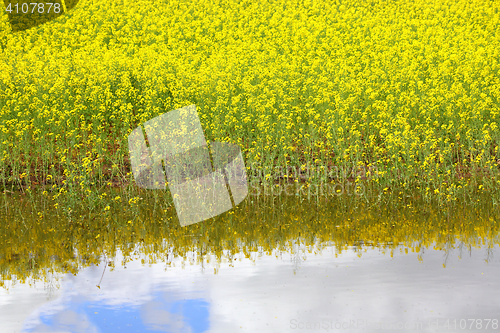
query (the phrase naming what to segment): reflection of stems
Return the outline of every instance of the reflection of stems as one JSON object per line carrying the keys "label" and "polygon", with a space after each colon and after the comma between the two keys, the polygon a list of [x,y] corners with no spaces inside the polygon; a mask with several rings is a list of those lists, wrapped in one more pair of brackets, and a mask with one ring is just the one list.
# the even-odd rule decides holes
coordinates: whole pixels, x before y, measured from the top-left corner
{"label": "reflection of stems", "polygon": [[[205,254],[203,249],[204,245],[204,243],[202,243],[200,247],[200,252],[201,250],[200,254],[201,260],[201,272],[203,275],[205,267],[204,266],[204,256]],[[202,226],[202,231],[203,229],[203,224]],[[203,232],[202,233],[203,235]]]}
{"label": "reflection of stems", "polygon": [[450,207],[448,207],[447,216],[447,227],[446,231],[447,233],[446,237],[445,250],[445,255],[444,266],[446,266],[448,259],[450,254],[453,249],[453,245],[451,240],[450,229]]}
{"label": "reflection of stems", "polygon": [[300,256],[300,249],[301,251],[300,244],[300,239],[296,239],[298,240],[295,240],[292,246],[292,255],[293,253],[293,249],[295,246],[295,255],[293,259],[294,265],[294,270],[293,268],[294,276],[300,267],[300,261],[301,263]]}
{"label": "reflection of stems", "polygon": [[487,253],[487,257],[485,261],[488,263],[493,259],[493,247],[488,244]]}
{"label": "reflection of stems", "polygon": [[488,263],[493,259],[493,249],[494,247],[493,238],[489,239],[487,239],[488,243],[487,246],[487,256],[485,260],[487,264]]}
{"label": "reflection of stems", "polygon": [[48,296],[49,298],[52,297],[54,290],[54,276],[52,272],[53,271],[49,271],[47,275],[48,282],[44,285],[44,290],[48,290]]}
{"label": "reflection of stems", "polygon": [[106,268],[108,264],[107,259],[105,255],[104,253],[105,261],[105,266],[100,280],[98,285],[96,285],[100,290],[100,285],[102,281]]}

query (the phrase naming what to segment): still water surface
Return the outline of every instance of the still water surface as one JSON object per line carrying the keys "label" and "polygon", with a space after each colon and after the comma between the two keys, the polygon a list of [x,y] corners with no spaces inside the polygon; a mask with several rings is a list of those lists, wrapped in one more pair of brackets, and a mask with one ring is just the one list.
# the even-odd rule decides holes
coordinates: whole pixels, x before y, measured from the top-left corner
{"label": "still water surface", "polygon": [[[379,210],[354,204],[321,204],[310,202],[285,200],[277,202],[245,202],[236,210],[218,218],[185,228],[175,227],[175,218],[170,222],[161,222],[162,216],[141,212],[143,218],[127,224],[129,217],[118,216],[106,223],[86,224],[61,218],[49,221],[35,233],[28,232],[44,222],[25,220],[23,232],[16,233],[9,229],[16,217],[4,215],[3,234],[10,234],[10,247],[4,239],[0,261],[3,286],[0,290],[0,332],[387,332],[427,332],[500,331],[500,275],[498,217],[495,209],[463,209],[455,207],[446,211],[408,209],[406,214]],[[28,243],[29,253],[23,252],[23,245]],[[68,227],[72,223],[80,227]]]}

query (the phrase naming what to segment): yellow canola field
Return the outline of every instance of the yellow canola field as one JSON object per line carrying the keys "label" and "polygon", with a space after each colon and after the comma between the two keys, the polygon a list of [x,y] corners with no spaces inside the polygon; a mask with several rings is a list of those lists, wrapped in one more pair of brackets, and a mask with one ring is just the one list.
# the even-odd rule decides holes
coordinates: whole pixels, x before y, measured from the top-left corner
{"label": "yellow canola field", "polygon": [[367,0],[345,1],[219,1],[82,1],[64,15],[48,23],[22,32],[12,33],[5,10],[0,20],[0,177],[4,185],[16,184],[34,187],[45,182],[58,193],[76,192],[88,196],[117,176],[131,177],[128,159],[127,135],[140,124],[160,114],[195,103],[208,140],[238,143],[242,148],[250,176],[255,178],[256,170],[281,166],[326,168],[339,167],[367,169],[365,180],[386,191],[401,188],[420,191],[423,196],[435,195],[444,200],[454,200],[464,191],[495,191],[500,185],[499,169],[500,55],[500,2],[483,0],[381,1]]}

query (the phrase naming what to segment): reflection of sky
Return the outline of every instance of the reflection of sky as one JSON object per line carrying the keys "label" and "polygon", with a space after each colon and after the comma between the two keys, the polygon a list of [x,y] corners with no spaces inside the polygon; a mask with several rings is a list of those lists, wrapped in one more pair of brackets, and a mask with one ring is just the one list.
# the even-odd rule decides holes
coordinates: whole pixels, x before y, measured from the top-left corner
{"label": "reflection of sky", "polygon": [[[229,262],[221,263],[218,274],[213,274],[214,266],[206,264],[204,271],[200,265],[181,264],[177,259],[171,268],[162,263],[143,266],[139,260],[128,261],[126,269],[119,264],[123,258],[118,253],[113,272],[108,266],[103,275],[104,264],[85,268],[75,276],[68,274],[64,276],[52,299],[48,301],[43,288],[31,288],[25,285],[16,285],[7,292],[0,289],[0,332],[76,332],[190,332],[371,332],[382,332],[387,330],[367,327],[367,323],[424,323],[421,330],[398,330],[402,332],[432,332],[451,331],[444,328],[445,319],[492,318],[500,319],[500,270],[499,249],[496,245],[490,256],[485,248],[462,251],[454,250],[447,258],[442,251],[426,249],[421,263],[415,253],[402,254],[396,250],[393,257],[376,249],[368,249],[359,257],[349,249],[336,257],[334,248],[328,248],[317,254],[306,252],[297,257],[285,252],[276,251],[271,255],[255,256],[255,263],[244,258]],[[346,325],[352,321],[363,323],[365,327],[338,329],[331,325]],[[323,324],[319,329],[307,330],[307,325]],[[437,329],[428,326],[437,321],[441,328]]]}
{"label": "reflection of sky", "polygon": [[109,333],[118,332],[183,332],[188,333],[204,332],[208,330],[208,303],[202,299],[168,300],[168,294],[156,293],[152,300],[139,306],[119,307],[105,305],[99,302],[83,300],[78,297],[72,297],[69,304],[66,304],[65,308],[55,313],[39,315],[40,323],[33,327],[27,328],[25,332],[99,332]]}

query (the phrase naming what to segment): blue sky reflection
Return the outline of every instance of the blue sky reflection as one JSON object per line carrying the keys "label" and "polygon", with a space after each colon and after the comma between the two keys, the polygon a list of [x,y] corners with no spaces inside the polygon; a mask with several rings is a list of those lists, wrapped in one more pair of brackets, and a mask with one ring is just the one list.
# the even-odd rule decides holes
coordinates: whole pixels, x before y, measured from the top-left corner
{"label": "blue sky reflection", "polygon": [[153,299],[139,306],[134,305],[121,307],[104,305],[96,301],[85,301],[80,297],[71,297],[65,307],[47,314],[40,313],[38,325],[24,330],[24,332],[74,332],[97,333],[104,332],[108,333],[121,332],[168,332],[191,333],[206,332],[209,328],[209,303],[202,299],[194,299],[172,300],[172,295],[162,292],[155,293]]}

